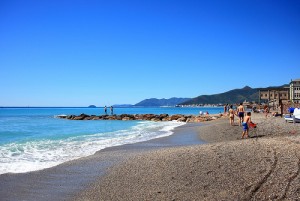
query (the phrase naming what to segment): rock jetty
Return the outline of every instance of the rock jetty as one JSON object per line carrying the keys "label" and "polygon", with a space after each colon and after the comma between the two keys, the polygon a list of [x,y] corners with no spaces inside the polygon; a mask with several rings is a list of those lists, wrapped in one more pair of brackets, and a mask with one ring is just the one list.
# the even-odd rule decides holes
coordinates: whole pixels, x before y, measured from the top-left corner
{"label": "rock jetty", "polygon": [[159,122],[160,121],[168,121],[189,122],[201,122],[214,120],[219,118],[222,117],[222,114],[216,115],[200,115],[202,116],[188,115],[177,114],[173,115],[163,114],[156,115],[158,114],[131,114],[111,115],[102,115],[98,116],[94,115],[81,114],[79,115],[58,115],[57,118],[59,118],[71,120],[121,120],[125,121],[132,120],[142,120]]}

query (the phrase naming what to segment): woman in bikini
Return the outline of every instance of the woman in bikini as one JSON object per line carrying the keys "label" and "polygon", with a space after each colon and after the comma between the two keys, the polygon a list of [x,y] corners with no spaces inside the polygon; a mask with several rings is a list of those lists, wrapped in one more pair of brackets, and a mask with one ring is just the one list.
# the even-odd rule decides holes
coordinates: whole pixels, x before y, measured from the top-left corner
{"label": "woman in bikini", "polygon": [[233,107],[234,106],[230,105],[230,109],[228,110],[229,114],[230,124],[232,126],[234,126],[234,110],[232,109]]}

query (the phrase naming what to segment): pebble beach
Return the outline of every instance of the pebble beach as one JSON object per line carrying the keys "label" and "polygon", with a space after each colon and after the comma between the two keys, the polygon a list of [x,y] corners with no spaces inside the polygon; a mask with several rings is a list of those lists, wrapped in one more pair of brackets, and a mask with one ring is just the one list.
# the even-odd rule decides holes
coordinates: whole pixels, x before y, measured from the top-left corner
{"label": "pebble beach", "polygon": [[228,117],[224,116],[215,120],[198,123],[188,123],[175,129],[173,135],[148,141],[108,148],[102,150],[91,156],[67,162],[52,168],[21,174],[6,174],[0,175],[0,193],[2,201],[21,200],[27,201],[36,200],[74,200],[78,201],[119,200],[300,200],[300,124],[287,123],[282,117],[266,117],[261,113],[252,113],[252,121],[257,124],[257,128],[250,128],[249,138],[241,139],[242,130],[235,117],[235,126],[230,126]]}
{"label": "pebble beach", "polygon": [[246,139],[241,139],[242,129],[235,118],[235,126],[229,125],[229,119],[224,117],[217,120],[205,123],[201,126],[197,126],[196,130],[200,139],[206,141],[208,144],[161,148],[136,155],[127,160],[112,167],[105,176],[101,177],[77,194],[74,200],[300,200],[300,136],[300,124],[287,123],[282,117],[266,117],[262,114],[253,113],[251,120],[257,124],[257,128],[250,129],[250,137]]}

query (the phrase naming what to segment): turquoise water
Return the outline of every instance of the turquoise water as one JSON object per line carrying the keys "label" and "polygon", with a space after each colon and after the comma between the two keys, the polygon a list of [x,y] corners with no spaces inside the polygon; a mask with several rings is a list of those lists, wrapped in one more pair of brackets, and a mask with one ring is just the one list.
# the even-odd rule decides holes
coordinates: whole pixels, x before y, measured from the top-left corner
{"label": "turquoise water", "polygon": [[[179,122],[160,122],[138,121],[72,121],[63,119],[53,118],[57,115],[64,114],[74,114],[78,115],[82,113],[100,115],[104,114],[103,108],[0,108],[0,174],[12,172],[17,173],[33,171],[51,167],[67,161],[94,154],[97,151],[108,147],[131,143],[139,142],[161,137],[171,135],[174,128],[184,124]],[[211,114],[215,114],[221,112],[223,108],[217,108],[212,108],[114,108],[114,114],[147,114],[145,113],[160,114],[164,113],[171,114],[197,114],[201,111],[207,111]]]}

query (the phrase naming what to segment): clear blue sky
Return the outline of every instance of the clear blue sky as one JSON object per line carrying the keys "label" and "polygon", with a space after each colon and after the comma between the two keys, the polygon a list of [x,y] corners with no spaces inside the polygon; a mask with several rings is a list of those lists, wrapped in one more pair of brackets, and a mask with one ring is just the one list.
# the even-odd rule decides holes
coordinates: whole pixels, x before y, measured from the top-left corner
{"label": "clear blue sky", "polygon": [[3,0],[0,3],[0,89],[1,93],[0,106],[86,106],[92,104],[99,106],[115,104],[134,104],[147,98],[195,97],[200,95],[220,93],[247,85],[254,88],[281,85],[287,83],[292,79],[300,78],[300,1],[296,0],[204,0],[146,0],[127,1],[117,0],[106,1],[76,0],[45,0],[27,1]]}

